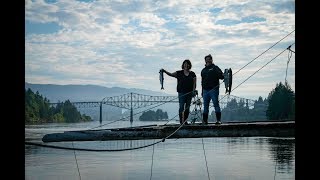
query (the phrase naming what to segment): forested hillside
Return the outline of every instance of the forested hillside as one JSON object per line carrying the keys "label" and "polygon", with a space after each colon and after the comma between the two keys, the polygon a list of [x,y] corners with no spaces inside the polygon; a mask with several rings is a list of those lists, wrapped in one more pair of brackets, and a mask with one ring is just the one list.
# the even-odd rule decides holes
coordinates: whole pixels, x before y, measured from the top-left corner
{"label": "forested hillside", "polygon": [[38,91],[35,93],[30,89],[26,90],[25,91],[25,122],[26,124],[31,123],[40,123],[63,122],[69,123],[74,122],[80,122],[91,121],[92,119],[84,114],[82,115],[72,103],[68,100],[64,102],[59,102],[55,107],[49,105],[50,101],[47,98],[40,95]]}

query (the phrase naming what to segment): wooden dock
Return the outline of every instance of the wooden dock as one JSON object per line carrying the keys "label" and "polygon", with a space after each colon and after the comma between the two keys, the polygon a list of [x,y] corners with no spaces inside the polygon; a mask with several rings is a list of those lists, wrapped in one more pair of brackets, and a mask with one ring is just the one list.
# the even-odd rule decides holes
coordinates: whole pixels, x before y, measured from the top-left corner
{"label": "wooden dock", "polygon": [[151,139],[161,139],[166,138],[173,133],[175,133],[168,138],[190,138],[213,137],[248,137],[253,136],[276,137],[295,137],[295,121],[285,121],[281,122],[253,122],[225,123],[218,125],[211,123],[207,125],[194,124],[192,125],[185,125],[177,131],[180,125],[178,124],[156,125],[142,126],[123,128],[91,130],[75,131],[68,131],[61,133],[46,134],[42,139],[43,142],[79,141],[95,141],[118,140],[128,140]]}

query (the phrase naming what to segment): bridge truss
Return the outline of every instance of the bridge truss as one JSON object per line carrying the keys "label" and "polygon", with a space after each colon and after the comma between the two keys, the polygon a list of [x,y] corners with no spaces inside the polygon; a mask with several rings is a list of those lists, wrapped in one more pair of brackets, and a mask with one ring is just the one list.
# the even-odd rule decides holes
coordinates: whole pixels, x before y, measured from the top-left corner
{"label": "bridge truss", "polygon": [[[107,97],[104,98],[100,101],[77,102],[70,102],[78,108],[95,107],[100,107],[100,113],[99,120],[101,124],[102,122],[102,105],[108,105],[117,107],[130,110],[130,121],[132,124],[133,120],[133,109],[136,109],[158,104],[163,103],[163,104],[168,103],[178,103],[178,96],[154,96],[135,93],[130,92],[132,93],[129,93],[117,96]],[[220,103],[221,108],[224,108],[231,100],[235,100],[237,103],[242,102],[248,107],[251,108],[254,106],[255,100],[248,99],[235,96],[231,95],[225,96],[226,95],[221,95],[220,94],[219,99],[221,99],[219,103]],[[49,103],[54,106],[58,104],[59,103]],[[202,98],[199,97],[199,98],[202,103]]]}

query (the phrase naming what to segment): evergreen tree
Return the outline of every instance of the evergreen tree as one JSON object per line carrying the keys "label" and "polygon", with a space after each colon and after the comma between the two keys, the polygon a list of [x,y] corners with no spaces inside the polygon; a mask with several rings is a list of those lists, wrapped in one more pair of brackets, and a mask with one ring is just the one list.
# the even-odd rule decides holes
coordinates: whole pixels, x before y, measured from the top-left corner
{"label": "evergreen tree", "polygon": [[25,92],[25,122],[32,123],[39,121],[39,107],[36,101],[36,95],[32,92],[30,88],[26,91]]}
{"label": "evergreen tree", "polygon": [[75,106],[68,100],[67,101],[66,100],[64,104],[63,102],[63,116],[68,123],[71,122],[79,122],[80,119],[81,121],[81,116],[80,112],[78,112]]}
{"label": "evergreen tree", "polygon": [[54,122],[75,122],[88,121],[92,120],[91,117],[84,115],[86,114],[82,115],[81,114],[72,103],[68,100],[64,103],[59,102],[56,107],[50,107],[49,103],[50,103],[48,99],[47,98],[42,96],[39,92],[33,93],[30,88],[27,90],[25,90],[25,123],[31,123]]}
{"label": "evergreen tree", "polygon": [[167,112],[164,112],[163,120],[164,119],[168,119],[168,115]]}
{"label": "evergreen tree", "polygon": [[139,120],[144,121],[152,121],[156,120],[156,113],[154,111],[150,110],[149,111],[143,112],[141,116],[140,115]]}
{"label": "evergreen tree", "polygon": [[148,110],[150,111],[143,112],[141,116],[140,115],[139,120],[144,121],[155,121],[159,120],[168,119],[168,117],[167,112],[164,112],[160,109],[155,110],[157,111]]}
{"label": "evergreen tree", "polygon": [[[228,102],[227,102],[226,106],[223,110],[222,108],[222,113],[221,117],[222,121],[232,121],[236,120],[237,116],[236,111],[238,108],[238,104],[235,98],[233,98]],[[215,111],[214,113],[213,111],[211,115],[214,121],[216,120],[215,113]]]}
{"label": "evergreen tree", "polygon": [[268,101],[265,99],[264,101],[263,99],[260,95],[258,99],[258,101],[257,99],[254,103],[254,109],[253,107],[252,112],[251,114],[253,118],[253,120],[265,120],[267,119],[266,114],[267,107],[268,105]]}
{"label": "evergreen tree", "polygon": [[267,110],[266,115],[269,120],[273,120],[288,119],[290,118],[295,119],[295,102],[294,93],[288,83],[283,84],[280,82],[281,83],[277,83],[275,89],[274,89],[269,93],[268,98],[269,105]]}

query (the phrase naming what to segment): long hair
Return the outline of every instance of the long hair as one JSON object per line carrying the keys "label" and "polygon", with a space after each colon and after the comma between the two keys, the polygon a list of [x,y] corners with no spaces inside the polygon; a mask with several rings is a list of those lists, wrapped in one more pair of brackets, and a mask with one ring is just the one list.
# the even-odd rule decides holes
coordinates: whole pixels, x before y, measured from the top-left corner
{"label": "long hair", "polygon": [[182,69],[184,69],[183,65],[184,67],[184,63],[187,63],[188,65],[188,69],[191,69],[192,67],[192,65],[189,59],[185,59],[187,60],[184,60],[181,66]]}

